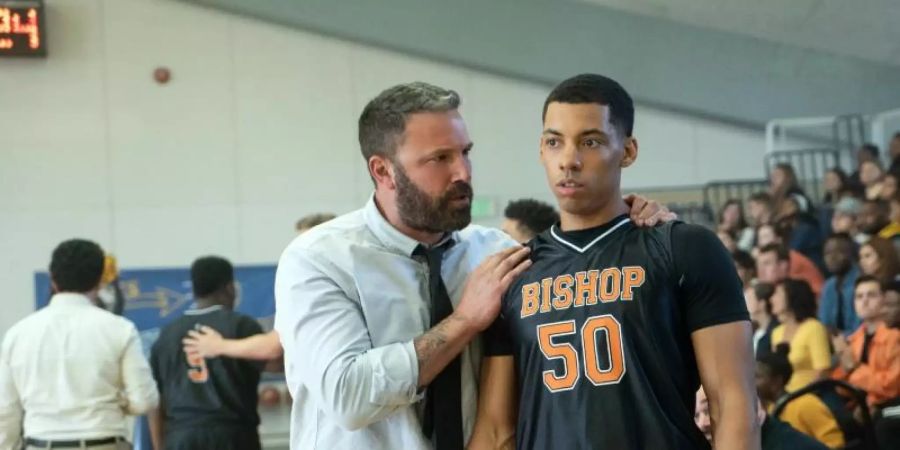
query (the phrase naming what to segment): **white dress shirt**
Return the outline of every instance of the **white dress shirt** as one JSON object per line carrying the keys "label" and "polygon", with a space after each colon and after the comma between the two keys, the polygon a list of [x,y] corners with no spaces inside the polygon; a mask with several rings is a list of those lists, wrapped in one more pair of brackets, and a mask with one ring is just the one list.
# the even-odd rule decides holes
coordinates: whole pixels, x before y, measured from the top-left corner
{"label": "white dress shirt", "polygon": [[7,332],[0,349],[0,450],[18,449],[17,444],[22,426],[26,437],[47,440],[75,440],[120,436],[127,437],[125,414],[141,414],[158,405],[158,393],[135,326],[129,321],[95,306],[86,296],[72,293],[54,295],[49,305],[20,321]]}
{"label": "white dress shirt", "polygon": [[[431,444],[421,431],[419,403],[425,393],[417,392],[418,364],[413,339],[430,329],[430,306],[427,262],[411,255],[419,243],[400,232],[386,221],[371,198],[365,207],[319,226],[296,238],[285,250],[279,262],[275,283],[276,311],[275,325],[285,350],[288,386],[293,398],[290,447],[294,450],[331,449],[368,450],[415,450],[432,448]],[[489,255],[517,244],[501,231],[472,225],[450,236],[456,243],[444,253],[442,276],[453,305],[458,305],[467,276]],[[482,352],[480,341],[476,340],[461,354],[461,382],[464,435],[470,437],[476,412],[478,374]]]}

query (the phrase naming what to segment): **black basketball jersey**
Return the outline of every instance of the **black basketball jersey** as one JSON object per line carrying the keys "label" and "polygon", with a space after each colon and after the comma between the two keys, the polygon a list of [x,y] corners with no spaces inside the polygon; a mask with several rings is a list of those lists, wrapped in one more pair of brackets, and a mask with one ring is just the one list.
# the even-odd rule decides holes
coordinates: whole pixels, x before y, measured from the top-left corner
{"label": "black basketball jersey", "polygon": [[259,423],[257,408],[258,395],[257,390],[263,364],[259,362],[221,357],[206,359],[199,357],[188,357],[184,351],[182,341],[190,331],[205,325],[214,329],[227,339],[239,339],[262,333],[262,328],[253,318],[215,306],[199,310],[191,310],[163,328],[151,351],[151,367],[160,392],[166,419],[167,432],[184,427],[226,425],[256,428]]}
{"label": "black basketball jersey", "polygon": [[709,449],[709,445],[693,421],[695,393],[699,386],[699,376],[690,335],[696,329],[749,318],[732,259],[713,233],[697,226],[673,222],[654,228],[637,228],[624,215],[601,227],[564,233],[556,225],[530,242],[533,265],[511,287],[502,301],[501,316],[485,335],[487,356],[514,355],[518,379],[519,415],[516,438],[518,449],[584,449],[623,450]]}

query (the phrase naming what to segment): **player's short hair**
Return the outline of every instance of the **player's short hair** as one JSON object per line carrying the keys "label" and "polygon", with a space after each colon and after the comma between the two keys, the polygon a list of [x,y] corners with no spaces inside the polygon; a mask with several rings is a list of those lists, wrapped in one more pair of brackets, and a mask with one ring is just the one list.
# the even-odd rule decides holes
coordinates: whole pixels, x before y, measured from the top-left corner
{"label": "player's short hair", "polygon": [[790,349],[789,343],[781,343],[776,346],[774,351],[757,357],[757,362],[767,368],[770,374],[780,379],[783,384],[787,384],[793,374],[793,369],[788,356]]}
{"label": "player's short hair", "polygon": [[232,264],[226,259],[218,256],[205,256],[194,261],[191,267],[191,274],[194,296],[196,298],[201,298],[212,294],[222,289],[234,281],[234,272]]}
{"label": "player's short hair", "polygon": [[298,220],[295,225],[295,230],[298,231],[310,229],[316,226],[331,220],[337,217],[333,214],[329,213],[318,213],[305,216]]}
{"label": "player's short hair", "polygon": [[815,295],[807,282],[803,280],[789,278],[780,283],[785,292],[787,307],[794,315],[797,322],[802,322],[807,319],[816,317],[817,310],[816,299]]}
{"label": "player's short hair", "polygon": [[790,261],[790,256],[789,249],[782,244],[773,242],[762,247],[759,252],[760,255],[767,253],[773,252],[777,255],[777,260],[782,261]]}
{"label": "player's short hair", "polygon": [[542,121],[546,118],[547,109],[551,103],[582,104],[596,104],[609,106],[609,114],[608,121],[624,138],[632,135],[634,119],[634,107],[632,98],[629,94],[619,83],[612,79],[598,74],[581,74],[563,81],[554,88],[545,101],[542,114]]}
{"label": "player's short hair", "polygon": [[870,275],[862,275],[857,278],[854,284],[854,290],[864,283],[876,283],[883,292],[885,290],[885,286],[883,286],[881,282],[877,277]]}
{"label": "player's short hair", "polygon": [[509,202],[504,211],[504,216],[508,219],[515,220],[533,237],[541,233],[549,228],[559,220],[559,215],[555,209],[549,204],[533,199],[521,199]]}
{"label": "player's short hair", "polygon": [[57,292],[71,292],[82,293],[89,292],[98,287],[103,273],[105,256],[103,251],[97,243],[83,239],[70,239],[59,244],[52,253],[49,269],[51,277],[56,287]]}
{"label": "player's short hair", "polygon": [[423,112],[444,112],[456,110],[460,107],[461,99],[455,91],[422,82],[413,82],[394,86],[383,91],[366,105],[358,120],[358,138],[363,158],[367,161],[373,156],[378,155],[392,158],[405,131],[406,123],[410,115]]}

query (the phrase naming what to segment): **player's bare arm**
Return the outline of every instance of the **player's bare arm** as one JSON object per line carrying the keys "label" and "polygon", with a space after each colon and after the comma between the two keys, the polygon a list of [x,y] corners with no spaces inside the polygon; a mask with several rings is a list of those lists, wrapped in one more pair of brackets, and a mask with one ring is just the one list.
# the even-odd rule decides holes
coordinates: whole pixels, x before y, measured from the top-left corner
{"label": "player's bare arm", "polygon": [[695,352],[702,385],[708,397],[710,414],[713,426],[713,440],[716,450],[754,450],[760,448],[760,432],[756,414],[757,396],[755,388],[750,324],[744,320],[702,328],[692,333],[691,337]]}
{"label": "player's bare arm", "polygon": [[150,431],[151,443],[154,450],[163,450],[165,447],[165,442],[164,438],[165,434],[164,410],[164,406],[161,400],[159,405],[148,413],[148,423]]}
{"label": "player's bare arm", "polygon": [[499,314],[501,296],[515,279],[532,264],[527,257],[530,250],[526,247],[511,247],[487,258],[478,268],[469,275],[460,303],[453,313],[430,330],[414,340],[419,367],[418,386],[426,386],[455,358],[476,335],[488,327]]}
{"label": "player's bare arm", "polygon": [[472,437],[467,448],[471,450],[515,450],[515,437],[518,408],[516,394],[516,382],[514,357],[510,356],[493,356],[484,358],[482,363],[480,392],[477,417]]}
{"label": "player's bare arm", "polygon": [[184,351],[189,354],[196,353],[206,358],[212,358],[220,356],[235,358],[257,360],[270,360],[282,357],[283,351],[277,332],[273,330],[267,333],[256,335],[241,339],[225,339],[213,328],[203,325],[199,331],[194,330],[188,331],[188,336],[183,339]]}

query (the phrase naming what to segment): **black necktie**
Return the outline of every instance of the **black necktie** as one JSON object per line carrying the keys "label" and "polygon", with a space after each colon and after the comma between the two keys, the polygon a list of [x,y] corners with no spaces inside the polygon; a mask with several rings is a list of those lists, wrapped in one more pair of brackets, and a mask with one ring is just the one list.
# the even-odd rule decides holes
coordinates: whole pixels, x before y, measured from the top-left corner
{"label": "black necktie", "polygon": [[[463,449],[461,398],[461,359],[458,355],[431,383],[427,389],[423,430],[427,437],[431,437],[435,450],[459,450]],[[429,269],[429,289],[431,301],[431,327],[433,327],[453,312],[453,307],[441,276],[441,264],[444,251],[454,243],[449,239],[445,244],[431,248],[419,245],[414,254],[424,256],[427,261]]]}

